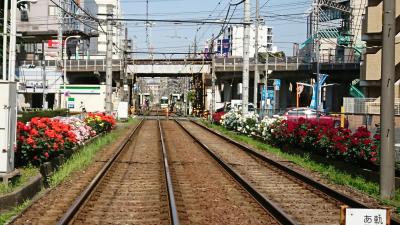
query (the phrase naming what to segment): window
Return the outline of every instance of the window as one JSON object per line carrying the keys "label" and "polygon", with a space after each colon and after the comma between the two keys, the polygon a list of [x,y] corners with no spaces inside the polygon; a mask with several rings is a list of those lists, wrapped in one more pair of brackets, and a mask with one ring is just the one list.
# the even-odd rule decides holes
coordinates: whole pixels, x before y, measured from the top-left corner
{"label": "window", "polygon": [[27,10],[21,10],[20,12],[20,16],[21,16],[20,20],[24,22],[28,22],[29,20],[28,14]]}
{"label": "window", "polygon": [[48,11],[49,15],[50,16],[57,16],[57,7],[53,5],[49,5],[49,13]]}

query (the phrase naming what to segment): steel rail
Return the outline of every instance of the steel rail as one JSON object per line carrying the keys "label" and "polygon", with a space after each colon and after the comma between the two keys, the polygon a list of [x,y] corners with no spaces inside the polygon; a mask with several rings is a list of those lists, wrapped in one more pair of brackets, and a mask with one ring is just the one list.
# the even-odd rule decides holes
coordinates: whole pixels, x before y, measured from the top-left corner
{"label": "steel rail", "polygon": [[[175,200],[173,187],[172,180],[170,173],[169,165],[168,161],[168,157],[165,145],[163,132],[161,123],[159,117],[158,119],[158,123],[162,148],[164,171],[165,176],[166,180],[168,195],[169,202],[169,206],[171,218],[171,225],[179,225],[179,219]],[[158,114],[158,109],[157,112]]]}
{"label": "steel rail", "polygon": [[[357,208],[371,208],[363,203],[337,191],[311,178],[296,171],[281,163],[267,157],[261,154],[256,150],[236,141],[217,132],[209,128],[204,125],[199,123],[192,120],[188,120],[198,126],[221,138],[238,147],[246,152],[271,165],[286,173],[287,173],[296,178],[326,194],[343,203],[350,207]],[[395,225],[400,225],[400,220],[396,218],[392,217],[390,223],[390,224]]]}
{"label": "steel rail", "polygon": [[215,160],[217,161],[219,165],[243,187],[260,205],[274,217],[282,224],[289,225],[293,225],[298,224],[288,215],[278,206],[264,195],[260,193],[246,180],[240,175],[229,165],[219,157],[206,145],[193,135],[180,123],[175,119],[174,121],[196,142]]}
{"label": "steel rail", "polygon": [[131,141],[132,138],[135,133],[139,130],[143,123],[144,119],[143,118],[140,122],[130,134],[124,139],[123,143],[119,145],[117,152],[113,154],[113,155],[102,168],[96,176],[80,195],[74,202],[63,216],[57,223],[57,225],[65,225],[69,224],[69,223],[79,210],[80,208],[93,192],[97,186],[114,163],[120,154]]}

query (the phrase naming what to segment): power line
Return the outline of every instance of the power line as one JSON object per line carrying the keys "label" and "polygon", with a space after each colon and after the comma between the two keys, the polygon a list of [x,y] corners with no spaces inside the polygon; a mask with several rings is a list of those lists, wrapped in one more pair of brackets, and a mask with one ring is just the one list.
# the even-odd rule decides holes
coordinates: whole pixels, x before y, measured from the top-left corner
{"label": "power line", "polygon": [[129,18],[125,19],[119,18],[111,19],[111,20],[116,21],[138,22],[154,22],[173,23],[183,23],[202,24],[223,24],[244,25],[249,23],[239,22],[233,22],[219,21],[215,21],[197,20],[172,20],[154,19],[139,19]]}
{"label": "power line", "polygon": [[[79,17],[82,17],[79,15],[73,14],[69,12],[59,5],[53,0],[50,0],[54,5],[64,11],[64,13],[68,14],[69,15],[77,20],[81,22],[88,27],[98,32],[103,32],[99,30],[97,30],[99,29],[94,27],[90,25],[89,25],[85,22],[80,19]],[[104,30],[102,31],[104,32]]]}

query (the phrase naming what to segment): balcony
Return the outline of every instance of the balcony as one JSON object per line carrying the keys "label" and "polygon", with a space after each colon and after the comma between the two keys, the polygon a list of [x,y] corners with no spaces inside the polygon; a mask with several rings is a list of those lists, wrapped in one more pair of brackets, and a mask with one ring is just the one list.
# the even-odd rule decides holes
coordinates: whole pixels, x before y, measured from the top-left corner
{"label": "balcony", "polygon": [[[361,80],[364,80],[369,81],[374,80],[376,81],[381,79],[381,56],[382,50],[378,48],[374,48],[376,49],[368,49],[365,55],[364,62],[362,66],[361,73]],[[396,76],[396,80],[400,79],[400,37],[397,37],[395,41],[397,43],[395,49]]]}
{"label": "balcony", "polygon": [[[363,19],[362,30],[362,34],[363,32],[362,38],[364,41],[378,43],[381,41],[382,25],[382,19],[383,1],[375,0],[369,0],[367,8],[366,6],[366,11],[365,18]],[[396,33],[400,33],[400,0],[396,0]]]}

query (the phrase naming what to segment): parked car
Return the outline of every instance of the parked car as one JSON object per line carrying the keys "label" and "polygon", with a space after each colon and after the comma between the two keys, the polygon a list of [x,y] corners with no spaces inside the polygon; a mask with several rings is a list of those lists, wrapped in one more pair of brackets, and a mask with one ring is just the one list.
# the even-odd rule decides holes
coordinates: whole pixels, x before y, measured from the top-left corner
{"label": "parked car", "polygon": [[[222,116],[231,110],[231,103],[229,102],[227,103],[226,103],[224,107],[217,109],[213,115],[212,118],[214,122],[219,123],[221,119]],[[250,112],[254,112],[255,110],[253,103],[249,103],[248,107],[248,111]],[[241,110],[241,105],[238,105],[238,109]]]}
{"label": "parked car", "polygon": [[[319,112],[317,110],[305,107],[300,107],[302,108],[294,108],[290,109],[283,114],[282,117],[287,120],[290,121],[296,121],[300,118],[303,118],[310,121],[316,121],[316,122],[334,126],[335,127],[340,127],[341,123],[341,117],[338,115],[329,115],[325,113]],[[345,118],[345,124],[344,122],[345,127],[348,127],[348,122]]]}

